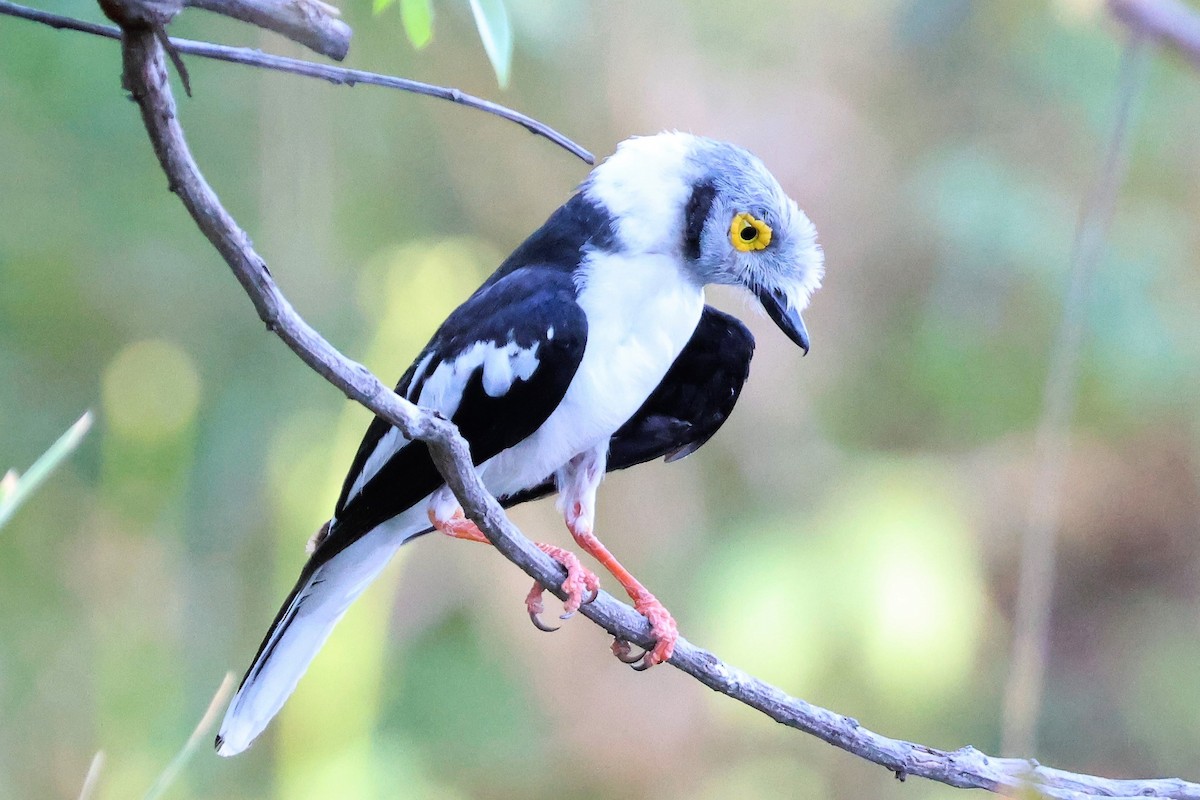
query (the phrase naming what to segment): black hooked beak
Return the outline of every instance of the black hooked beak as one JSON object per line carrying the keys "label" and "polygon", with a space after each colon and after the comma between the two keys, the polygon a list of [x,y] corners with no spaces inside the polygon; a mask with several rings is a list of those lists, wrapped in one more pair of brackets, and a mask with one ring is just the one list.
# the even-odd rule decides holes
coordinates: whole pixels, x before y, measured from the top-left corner
{"label": "black hooked beak", "polygon": [[790,307],[786,296],[781,292],[763,287],[757,287],[754,292],[769,316],[788,338],[803,350],[806,356],[809,351],[809,336],[803,321],[798,311]]}

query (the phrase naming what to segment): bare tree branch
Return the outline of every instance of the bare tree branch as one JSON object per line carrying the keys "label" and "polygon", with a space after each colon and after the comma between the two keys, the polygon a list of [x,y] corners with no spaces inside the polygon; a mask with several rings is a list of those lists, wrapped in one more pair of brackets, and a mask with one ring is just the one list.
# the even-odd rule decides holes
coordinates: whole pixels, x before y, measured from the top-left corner
{"label": "bare tree branch", "polygon": [[191,96],[190,77],[177,48],[168,38],[165,28],[187,5],[234,18],[278,33],[318,53],[340,61],[348,54],[352,31],[340,18],[339,9],[318,0],[127,0],[97,0],[105,15],[122,27],[147,25],[159,36],[178,73],[187,94]]}
{"label": "bare tree branch", "polygon": [[[325,80],[336,85],[353,86],[357,84],[375,85],[442,99],[497,116],[520,125],[532,133],[544,137],[590,164],[595,162],[591,152],[542,122],[502,105],[462,92],[458,89],[434,85],[408,79],[263,53],[257,50],[175,38],[169,38],[170,44],[179,53],[232,63],[240,64]],[[40,23],[56,29],[73,30],[116,40],[121,39],[121,31],[116,27],[92,23],[24,6],[5,0],[0,0],[0,14]]]}
{"label": "bare tree branch", "polygon": [[[146,26],[130,25],[123,29],[124,84],[138,103],[146,129],[173,191],[178,195],[203,233],[226,261],[246,291],[262,320],[308,365],[351,398],[402,430],[406,436],[426,442],[437,466],[466,512],[504,556],[546,587],[557,587],[564,575],[561,568],[520,533],[489,494],[473,469],[467,445],[450,422],[397,396],[365,368],[342,355],[301,319],[279,290],[261,258],[203,178],[187,147],[169,86],[164,51],[155,33]],[[681,638],[669,663],[712,688],[788,725],[893,771],[901,780],[910,774],[961,788],[978,788],[1008,795],[1038,794],[1058,800],[1079,800],[1090,797],[1142,798],[1150,797],[1200,800],[1200,785],[1176,779],[1116,780],[1046,768],[1031,760],[991,758],[971,747],[949,752],[882,736],[858,725],[857,721],[797,699],[732,666]],[[651,644],[647,622],[627,605],[602,592],[595,602],[581,608],[582,613],[613,635],[644,646]]]}
{"label": "bare tree branch", "polygon": [[184,0],[185,5],[232,17],[278,33],[322,55],[341,61],[348,53],[352,32],[350,27],[340,19],[340,10],[319,0]]}
{"label": "bare tree branch", "polygon": [[153,26],[164,26],[187,5],[234,18],[278,33],[320,54],[339,60],[343,59],[349,50],[351,30],[340,18],[340,10],[319,0],[138,0],[134,2],[122,2],[111,0],[99,0],[100,7],[108,17],[119,24],[145,23]]}
{"label": "bare tree branch", "polygon": [[1178,0],[1109,0],[1108,6],[1112,15],[1135,32],[1149,37],[1178,50],[1196,66],[1200,68],[1200,12]]}

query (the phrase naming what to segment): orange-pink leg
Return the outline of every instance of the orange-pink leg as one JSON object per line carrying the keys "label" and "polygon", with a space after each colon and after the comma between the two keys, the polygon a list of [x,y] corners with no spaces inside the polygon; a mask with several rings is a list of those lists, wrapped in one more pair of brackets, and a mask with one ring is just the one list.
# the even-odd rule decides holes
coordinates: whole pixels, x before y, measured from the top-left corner
{"label": "orange-pink leg", "polygon": [[[595,574],[583,567],[576,555],[569,551],[549,544],[535,543],[537,547],[564,566],[568,575],[560,587],[567,595],[561,620],[570,618],[582,604],[593,601],[599,592],[599,582]],[[450,517],[440,518],[432,506],[428,514],[431,522],[437,530],[451,537],[486,544],[491,544],[474,523],[465,517],[461,509],[456,509]],[[534,625],[541,630],[549,632],[558,628],[545,625],[539,617],[544,611],[542,599],[544,588],[540,583],[535,582],[526,599],[527,610]],[[589,593],[586,598],[584,594],[585,590]]]}
{"label": "orange-pink leg", "polygon": [[656,645],[639,658],[631,657],[629,643],[619,639],[614,641],[612,649],[617,658],[627,663],[640,662],[634,664],[634,669],[643,670],[668,660],[672,655],[678,635],[676,622],[661,602],[621,565],[613,555],[593,533],[590,513],[584,513],[586,506],[578,502],[572,505],[567,516],[567,525],[573,536],[583,550],[590,554],[616,578],[633,601],[635,609],[649,621]]}

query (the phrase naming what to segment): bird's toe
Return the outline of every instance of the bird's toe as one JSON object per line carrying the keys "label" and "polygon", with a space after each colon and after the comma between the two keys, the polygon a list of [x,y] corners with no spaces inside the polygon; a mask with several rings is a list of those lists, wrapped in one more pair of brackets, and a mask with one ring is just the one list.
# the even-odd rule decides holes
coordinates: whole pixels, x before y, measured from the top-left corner
{"label": "bird's toe", "polygon": [[541,621],[540,615],[544,612],[543,596],[544,588],[540,583],[535,582],[526,598],[525,602],[530,619],[533,625],[538,629],[544,632],[553,632],[559,629],[557,626],[551,626]]}
{"label": "bird's toe", "polygon": [[658,664],[668,661],[673,653],[678,636],[677,624],[668,610],[652,595],[648,593],[644,596],[635,600],[635,609],[649,620],[652,635],[656,642],[655,646],[644,654],[638,663],[633,665],[635,670],[642,671]]}
{"label": "bird's toe", "polygon": [[631,644],[627,641],[615,637],[611,647],[613,653],[616,658],[626,664],[634,665],[641,661],[644,656],[646,651],[634,653]]}

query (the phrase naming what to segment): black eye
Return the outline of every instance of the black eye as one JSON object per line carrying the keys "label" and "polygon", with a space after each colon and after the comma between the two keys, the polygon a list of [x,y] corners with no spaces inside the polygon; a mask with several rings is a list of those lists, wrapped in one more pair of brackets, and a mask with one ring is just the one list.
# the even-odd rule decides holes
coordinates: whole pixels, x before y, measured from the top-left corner
{"label": "black eye", "polygon": [[757,229],[748,225],[741,230],[739,234],[742,240],[748,242],[752,241],[759,235]]}

